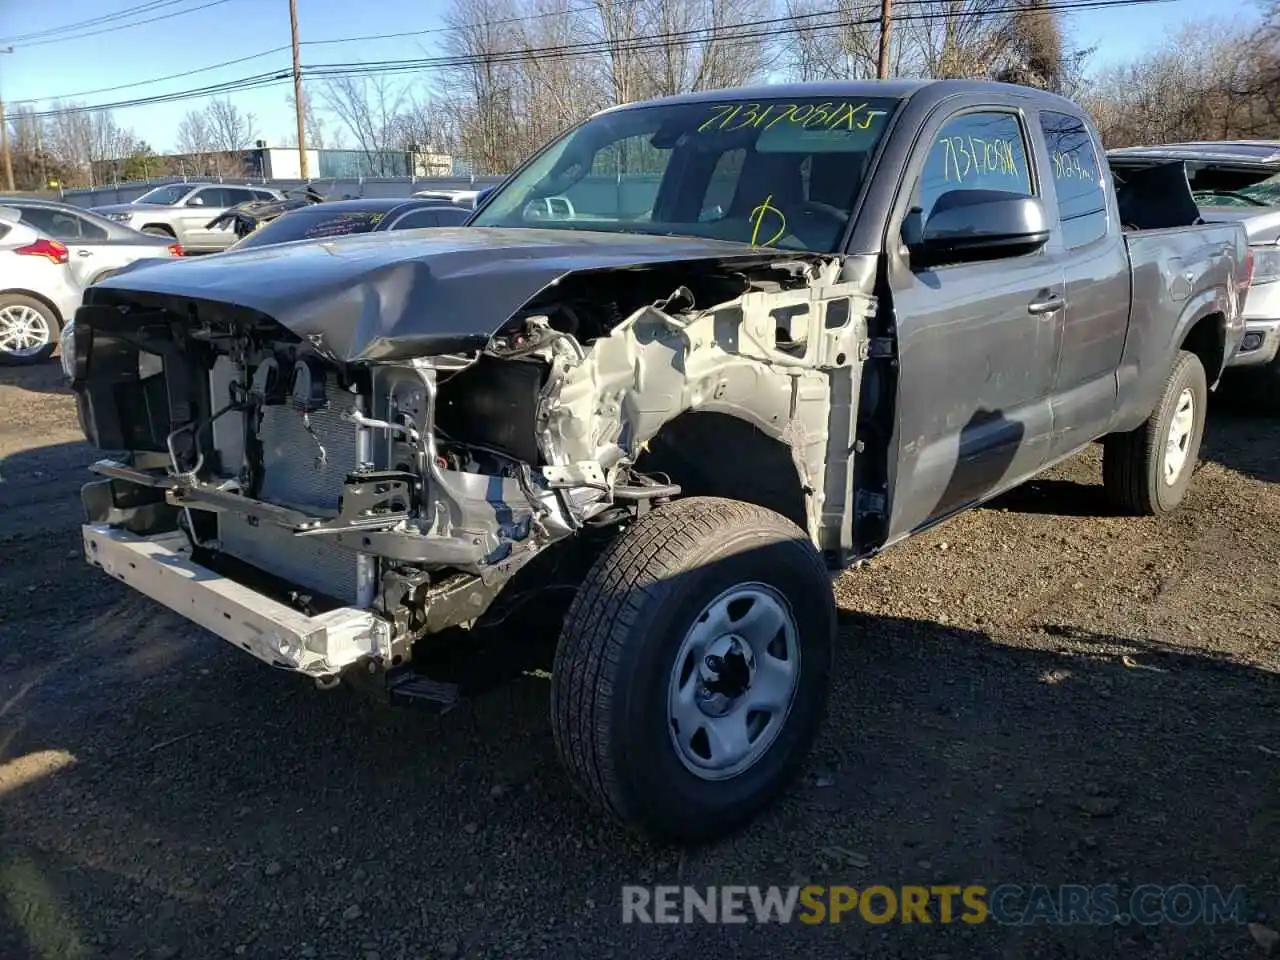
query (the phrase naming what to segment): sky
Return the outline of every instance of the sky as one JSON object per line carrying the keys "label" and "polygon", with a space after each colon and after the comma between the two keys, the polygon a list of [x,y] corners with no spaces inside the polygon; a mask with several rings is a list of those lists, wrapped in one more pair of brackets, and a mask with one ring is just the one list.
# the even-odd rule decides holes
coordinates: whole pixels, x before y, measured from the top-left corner
{"label": "sky", "polygon": [[[35,3],[30,0],[0,0],[0,48],[13,45],[12,54],[0,54],[0,95],[10,107],[26,103],[39,108],[58,98],[98,105],[135,97],[187,90],[251,75],[290,70],[288,0],[65,0],[59,3]],[[436,55],[441,37],[440,17],[447,0],[297,0],[302,65],[415,58]],[[1075,48],[1097,47],[1092,66],[1130,59],[1206,11],[1203,0],[1169,0],[1148,5],[1069,13],[1066,26]],[[208,101],[194,99],[115,110],[115,119],[162,153],[172,149],[177,126],[184,114]],[[287,80],[274,86],[231,94],[238,107],[256,114],[259,138],[278,146],[294,127]],[[145,2],[155,8],[118,21],[23,42],[15,38],[107,16]],[[1219,19],[1256,16],[1258,0],[1217,0],[1210,12]],[[349,42],[349,37],[423,30],[417,36]],[[230,60],[253,57],[212,71],[200,69]],[[149,18],[155,21],[117,30],[122,23]],[[124,90],[103,89],[142,82]],[[96,36],[73,37],[98,29]]]}

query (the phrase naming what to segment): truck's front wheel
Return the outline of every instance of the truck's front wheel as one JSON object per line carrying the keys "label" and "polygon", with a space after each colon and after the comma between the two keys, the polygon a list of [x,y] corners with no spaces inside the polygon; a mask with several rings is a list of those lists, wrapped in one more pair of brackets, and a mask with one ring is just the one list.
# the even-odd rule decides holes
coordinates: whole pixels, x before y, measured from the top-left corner
{"label": "truck's front wheel", "polygon": [[552,722],[557,749],[577,788],[606,812],[651,835],[684,842],[706,841],[735,830],[770,803],[795,775],[814,738],[824,710],[836,620],[829,574],[819,554],[801,529],[779,515],[754,505],[712,498],[688,498],[654,510],[616,539],[596,561],[568,612],[556,654],[552,680]]}
{"label": "truck's front wheel", "polygon": [[1105,438],[1103,468],[1105,489],[1112,502],[1122,509],[1136,514],[1160,516],[1174,510],[1184,499],[1197,463],[1205,422],[1208,392],[1205,371],[1199,358],[1190,352],[1181,351],[1166,382],[1161,398],[1150,418],[1139,428],[1128,433],[1111,435]]}

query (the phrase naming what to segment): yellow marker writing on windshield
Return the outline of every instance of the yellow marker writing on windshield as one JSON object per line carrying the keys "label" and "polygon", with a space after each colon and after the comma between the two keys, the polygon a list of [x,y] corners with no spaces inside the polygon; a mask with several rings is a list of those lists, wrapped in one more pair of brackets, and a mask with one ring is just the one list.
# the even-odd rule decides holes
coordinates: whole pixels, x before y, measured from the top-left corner
{"label": "yellow marker writing on windshield", "polygon": [[767,240],[762,245],[771,245],[781,237],[786,232],[786,219],[782,212],[771,204],[772,195],[768,195],[762,203],[754,208],[750,214],[750,219],[753,225],[753,231],[751,239],[751,245],[760,245],[758,239],[765,217],[771,213],[777,216],[779,223],[777,231]]}

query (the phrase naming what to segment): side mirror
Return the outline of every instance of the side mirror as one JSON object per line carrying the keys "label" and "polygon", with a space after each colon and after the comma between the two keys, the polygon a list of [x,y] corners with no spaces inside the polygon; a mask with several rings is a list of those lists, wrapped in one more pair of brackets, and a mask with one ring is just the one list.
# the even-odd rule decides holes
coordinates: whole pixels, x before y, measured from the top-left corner
{"label": "side mirror", "polygon": [[958,189],[944,194],[938,199],[915,244],[909,247],[913,265],[924,267],[951,263],[968,262],[1022,255],[1044,247],[1050,236],[1049,220],[1043,206],[1037,198],[998,191],[974,189]]}
{"label": "side mirror", "polygon": [[494,191],[495,187],[491,186],[478,191],[475,197],[472,205],[473,209],[478,209],[488,198],[490,194]]}

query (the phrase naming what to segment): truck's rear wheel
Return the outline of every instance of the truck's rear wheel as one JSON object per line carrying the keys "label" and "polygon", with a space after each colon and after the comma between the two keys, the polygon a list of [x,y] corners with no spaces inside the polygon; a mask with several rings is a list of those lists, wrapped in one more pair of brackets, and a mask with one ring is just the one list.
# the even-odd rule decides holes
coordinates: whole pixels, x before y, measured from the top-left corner
{"label": "truck's rear wheel", "polygon": [[614,541],[595,562],[569,610],[556,653],[552,679],[552,725],[558,751],[576,787],[595,804],[631,826],[655,836],[685,842],[706,841],[734,831],[770,803],[796,774],[815,736],[825,706],[836,619],[829,572],[807,536],[786,518],[751,504],[712,498],[687,498],[652,511]]}
{"label": "truck's rear wheel", "polygon": [[1184,351],[1179,355],[1167,380],[1160,400],[1150,418],[1133,432],[1108,436],[1104,443],[1103,473],[1105,490],[1112,502],[1122,509],[1136,514],[1159,516],[1176,509],[1184,498],[1194,472],[1203,435],[1207,404],[1207,385],[1205,372],[1200,360],[1194,354]]}

